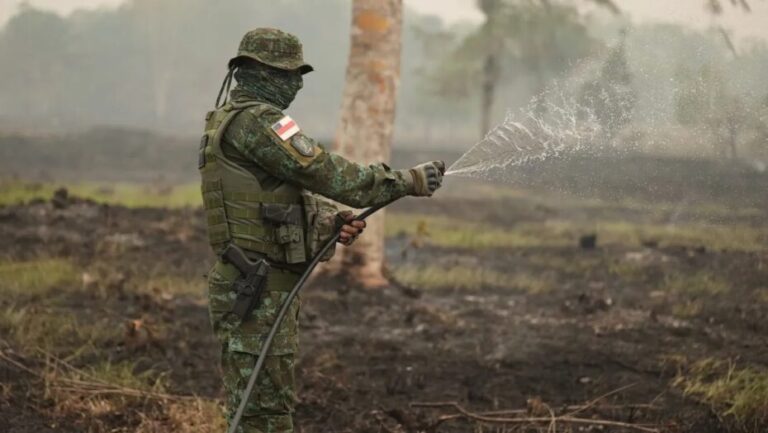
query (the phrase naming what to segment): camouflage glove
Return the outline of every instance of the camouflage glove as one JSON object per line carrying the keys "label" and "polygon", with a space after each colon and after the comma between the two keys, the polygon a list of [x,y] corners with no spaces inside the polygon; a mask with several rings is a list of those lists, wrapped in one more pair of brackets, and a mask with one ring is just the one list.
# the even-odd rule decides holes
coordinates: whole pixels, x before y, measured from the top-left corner
{"label": "camouflage glove", "polygon": [[410,169],[403,175],[407,179],[411,178],[410,191],[410,195],[417,196],[431,196],[441,186],[443,175],[445,172],[445,165],[443,161],[431,161],[433,162],[424,163]]}

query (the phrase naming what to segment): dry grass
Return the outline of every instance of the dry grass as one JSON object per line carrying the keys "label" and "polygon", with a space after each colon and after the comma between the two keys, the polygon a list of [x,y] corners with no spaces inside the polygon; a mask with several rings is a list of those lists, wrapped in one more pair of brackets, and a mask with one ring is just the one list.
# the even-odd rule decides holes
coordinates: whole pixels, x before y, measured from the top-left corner
{"label": "dry grass", "polygon": [[466,267],[455,267],[448,269],[436,266],[403,266],[394,270],[393,275],[396,280],[402,284],[413,287],[424,289],[453,288],[460,289],[481,289],[485,287],[502,287],[507,286],[508,276],[488,269],[478,269]]}
{"label": "dry grass", "polygon": [[22,203],[41,199],[46,200],[51,198],[55,190],[63,186],[67,188],[71,195],[89,199],[102,203],[117,204],[129,207],[172,207],[201,206],[201,198],[198,184],[174,185],[163,185],[119,183],[74,183],[68,184],[30,183],[14,181],[0,182],[0,205],[6,205]]}
{"label": "dry grass", "polygon": [[507,274],[488,269],[462,266],[447,268],[436,266],[403,266],[394,270],[393,275],[396,280],[402,284],[412,287],[428,290],[443,288],[474,290],[481,290],[485,288],[504,288],[522,291],[532,294],[547,293],[554,288],[553,283],[543,278],[527,274]]}
{"label": "dry grass", "polygon": [[727,293],[731,290],[730,282],[708,271],[696,271],[698,272],[670,274],[665,277],[661,290],[671,293],[695,297],[702,296],[714,296]]}
{"label": "dry grass", "polygon": [[738,218],[752,218],[765,215],[765,211],[759,208],[747,206],[735,208],[726,204],[702,201],[686,203],[652,202],[624,197],[617,200],[590,199],[570,202],[569,206],[602,211],[608,211],[620,208],[654,216],[660,219],[670,219],[670,215],[691,216],[698,218],[704,217],[713,221]]}
{"label": "dry grass", "polygon": [[7,302],[0,310],[0,331],[16,348],[24,353],[29,353],[38,348],[55,352],[62,350],[70,351],[70,356],[92,351],[94,347],[114,339],[119,332],[118,326],[111,325],[106,321],[83,321],[70,310],[58,306],[71,295],[84,289],[82,274],[78,268],[68,260],[60,259],[40,259],[42,260],[0,262],[0,286]]}
{"label": "dry grass", "polygon": [[764,427],[768,422],[768,372],[752,368],[738,368],[732,361],[722,361],[709,358],[681,367],[678,374],[673,382],[673,386],[683,391],[684,394],[711,406],[713,412],[727,422],[731,423],[740,431],[754,433],[764,433]]}
{"label": "dry grass", "polygon": [[762,289],[758,289],[754,292],[754,296],[757,301],[764,303],[768,303],[768,288],[760,288]]}
{"label": "dry grass", "polygon": [[140,424],[134,431],[138,433],[164,433],[168,432],[189,433],[218,433],[226,430],[226,424],[221,403],[200,399],[187,402],[171,402],[164,405],[161,411],[154,416],[144,416]]}
{"label": "dry grass", "polygon": [[680,318],[690,318],[695,317],[699,315],[703,309],[703,302],[699,300],[691,300],[681,303],[673,305],[672,310],[672,314]]}
{"label": "dry grass", "polygon": [[113,363],[106,361],[97,363],[86,370],[81,370],[47,352],[37,350],[37,357],[10,357],[0,352],[0,359],[42,382],[31,387],[32,395],[26,395],[34,401],[44,398],[52,404],[40,406],[39,410],[53,420],[65,419],[82,431],[93,433],[119,432],[144,433],[166,432],[170,431],[182,433],[213,432],[224,431],[226,426],[221,401],[165,393],[162,376],[152,371],[137,373],[135,365],[130,362]]}
{"label": "dry grass", "polygon": [[[26,371],[34,379],[30,382],[1,388],[0,392],[16,399],[21,391],[33,402],[40,403],[38,410],[55,425],[63,420],[78,431],[93,433],[119,432],[148,433],[173,431],[183,433],[224,431],[225,425],[220,401],[168,394],[166,383],[167,372],[138,367],[135,360],[113,361],[112,355],[117,344],[128,344],[124,319],[109,311],[109,301],[116,290],[139,294],[148,293],[154,300],[181,295],[202,298],[204,282],[201,278],[190,279],[166,275],[153,275],[144,279],[127,280],[107,264],[95,263],[85,272],[70,261],[61,259],[41,260],[0,262],[0,286],[6,301],[0,307],[0,333],[4,344],[12,348],[20,370]],[[78,302],[85,299],[95,303],[98,312]],[[158,336],[158,324],[153,323],[153,333]],[[71,363],[82,364],[83,368],[74,368]]]}
{"label": "dry grass", "polygon": [[77,269],[71,262],[61,259],[45,259],[30,261],[12,261],[0,262],[0,286],[6,298],[17,298],[48,294],[52,292],[61,291],[77,286],[80,275]]}
{"label": "dry grass", "polygon": [[172,275],[157,275],[149,278],[144,281],[137,282],[137,287],[136,291],[153,294],[161,298],[165,298],[175,296],[187,296],[195,298],[202,298],[206,296],[206,282],[204,278],[200,277],[195,277],[191,278]]}
{"label": "dry grass", "polygon": [[530,264],[540,268],[556,270],[557,272],[569,275],[579,276],[592,273],[598,271],[606,266],[604,257],[599,256],[583,255],[572,257],[551,254],[550,252],[533,252],[527,255],[527,262]]}
{"label": "dry grass", "polygon": [[621,221],[599,221],[588,223],[553,219],[540,222],[524,222],[508,228],[448,217],[413,214],[390,213],[387,218],[386,236],[404,235],[411,237],[424,235],[418,232],[419,225],[426,228],[427,242],[435,246],[471,249],[549,247],[575,247],[580,236],[586,233],[598,233],[598,245],[621,245],[639,247],[649,240],[663,245],[677,245],[697,248],[701,246],[715,250],[754,251],[763,250],[768,239],[768,230],[737,225],[691,224],[680,226],[661,224],[634,224]]}
{"label": "dry grass", "polygon": [[151,370],[146,370],[141,372],[137,372],[135,363],[126,361],[115,363],[109,360],[103,360],[88,367],[87,374],[81,375],[75,374],[76,379],[86,379],[90,378],[98,382],[107,383],[116,387],[130,388],[138,390],[158,392],[165,392],[165,386],[161,377]]}
{"label": "dry grass", "polygon": [[425,227],[429,244],[438,246],[473,249],[496,248],[514,248],[544,246],[558,246],[575,245],[577,235],[568,227],[561,225],[544,222],[535,224],[530,223],[520,224],[511,229],[505,229],[484,224],[453,218],[412,214],[404,214],[390,213],[387,218],[386,227],[387,236],[405,235],[411,237],[422,235],[419,231],[419,226]]}
{"label": "dry grass", "polygon": [[693,223],[682,226],[678,225],[656,224],[633,224],[625,222],[611,221],[604,221],[597,224],[597,232],[603,244],[641,245],[644,241],[655,241],[662,245],[676,245],[692,247],[703,247],[716,250],[752,251],[763,250],[768,239],[768,230],[743,226]]}
{"label": "dry grass", "polygon": [[607,268],[609,273],[618,277],[627,282],[642,281],[647,275],[650,267],[646,264],[638,262],[634,262],[623,260],[614,260],[609,263]]}
{"label": "dry grass", "polygon": [[112,362],[104,359],[83,370],[77,369],[67,362],[45,352],[45,364],[41,372],[22,366],[28,372],[42,379],[43,383],[40,388],[45,390],[45,397],[53,404],[43,409],[54,419],[65,419],[91,433],[122,432],[152,433],[173,431],[182,433],[213,432],[223,431],[226,426],[221,401],[166,393],[165,375],[151,370],[137,371],[136,365],[132,361]]}
{"label": "dry grass", "polygon": [[33,306],[21,307],[10,306],[0,311],[0,333],[8,338],[18,350],[24,353],[30,353],[39,348],[51,352],[60,352],[65,351],[72,357],[81,354],[94,352],[98,346],[102,346],[109,341],[113,341],[120,336],[123,328],[106,320],[96,321],[82,321],[69,311],[45,309]]}

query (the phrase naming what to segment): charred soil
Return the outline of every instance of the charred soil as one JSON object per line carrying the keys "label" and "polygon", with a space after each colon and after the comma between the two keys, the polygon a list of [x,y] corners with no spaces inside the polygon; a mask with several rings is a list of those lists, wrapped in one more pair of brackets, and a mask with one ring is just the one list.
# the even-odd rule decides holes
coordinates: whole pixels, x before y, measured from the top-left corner
{"label": "charred soil", "polygon": [[[656,427],[661,431],[701,433],[726,431],[735,425],[715,404],[675,385],[688,366],[700,359],[726,360],[763,371],[768,359],[765,318],[768,313],[768,255],[764,248],[732,248],[727,241],[708,245],[712,230],[698,236],[648,229],[639,234],[631,227],[658,224],[677,211],[673,206],[641,210],[616,204],[545,203],[528,193],[488,194],[479,211],[469,211],[467,197],[452,195],[427,203],[405,202],[396,206],[391,220],[408,222],[403,228],[390,229],[389,264],[394,284],[380,291],[361,291],[334,280],[317,278],[306,287],[302,295],[300,385],[297,420],[304,432],[353,431],[495,431],[490,423],[485,430],[450,406],[424,407],[423,403],[455,402],[474,413],[519,409],[506,415],[542,417],[593,401],[579,416]],[[0,257],[10,264],[62,258],[72,265],[78,276],[37,293],[14,290],[5,280],[0,306],[5,315],[27,313],[26,322],[2,323],[0,421],[7,432],[84,431],[183,431],[168,405],[220,404],[218,349],[208,326],[203,275],[212,259],[206,244],[202,212],[197,209],[130,209],[68,198],[63,202],[40,202],[0,208]],[[65,391],[55,372],[88,383],[78,371],[96,375],[95,365],[129,365],[129,375],[143,378],[146,396],[110,401],[110,409],[97,410],[93,392]],[[23,342],[22,325],[40,314],[72,318],[80,331],[88,325],[105,329],[85,344]],[[464,245],[456,234],[450,243],[440,234],[457,221],[499,231],[500,235],[484,243]],[[628,427],[559,423],[556,431],[635,431]],[[759,242],[766,242],[764,219],[749,213],[741,222]],[[504,431],[546,431],[550,424],[509,423]],[[559,232],[557,238],[514,237],[517,230],[529,231]],[[609,215],[626,225],[583,225]],[[477,198],[488,187],[477,184],[469,195]],[[693,215],[684,224],[712,223]],[[196,396],[197,400],[165,399],[161,396]],[[123,381],[121,390],[139,387]],[[584,235],[597,238],[580,246]]]}

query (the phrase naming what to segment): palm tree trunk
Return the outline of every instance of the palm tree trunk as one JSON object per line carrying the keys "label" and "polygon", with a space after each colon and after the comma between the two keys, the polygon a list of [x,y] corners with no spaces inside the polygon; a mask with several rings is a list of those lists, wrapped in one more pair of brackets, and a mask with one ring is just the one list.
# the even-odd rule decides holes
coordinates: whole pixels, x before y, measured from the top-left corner
{"label": "palm tree trunk", "polygon": [[498,60],[495,53],[491,53],[486,56],[483,71],[481,101],[480,135],[480,139],[484,138],[491,128],[491,120],[495,94],[499,76],[499,69]]}
{"label": "palm tree trunk", "polygon": [[[396,94],[399,83],[402,16],[402,0],[353,0],[352,7],[351,43],[340,120],[336,134],[336,151],[347,158],[363,164],[389,161],[395,116]],[[383,273],[385,262],[384,239],[384,212],[380,212],[369,218],[366,233],[351,247],[341,249],[335,271],[350,281],[366,287],[376,287],[387,283]]]}

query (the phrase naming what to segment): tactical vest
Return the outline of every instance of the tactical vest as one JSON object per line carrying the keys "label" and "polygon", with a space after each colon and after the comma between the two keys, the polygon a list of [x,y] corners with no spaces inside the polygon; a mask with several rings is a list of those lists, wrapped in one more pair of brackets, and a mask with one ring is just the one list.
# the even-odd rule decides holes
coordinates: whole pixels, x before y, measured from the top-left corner
{"label": "tactical vest", "polygon": [[269,105],[260,102],[234,103],[230,102],[222,107],[207,114],[205,132],[201,140],[199,154],[199,168],[202,180],[202,192],[210,244],[218,255],[230,241],[248,252],[264,256],[276,263],[294,264],[306,262],[311,252],[305,238],[307,228],[303,193],[301,189],[284,182],[273,191],[265,191],[254,174],[226,158],[221,148],[221,142],[227,128],[235,117],[245,109],[250,109],[257,117],[269,109]]}

